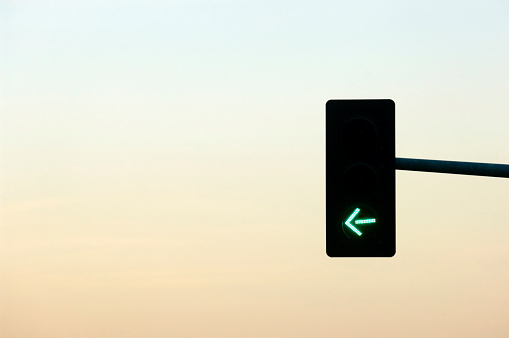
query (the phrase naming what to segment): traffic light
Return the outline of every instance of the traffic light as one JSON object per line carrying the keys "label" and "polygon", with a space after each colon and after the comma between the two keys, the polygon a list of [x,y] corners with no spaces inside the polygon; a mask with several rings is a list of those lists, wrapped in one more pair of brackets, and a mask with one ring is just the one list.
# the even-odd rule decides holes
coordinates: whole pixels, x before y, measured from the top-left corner
{"label": "traffic light", "polygon": [[392,257],[395,253],[395,107],[394,101],[387,99],[375,100],[331,100],[326,103],[326,252],[329,257]]}

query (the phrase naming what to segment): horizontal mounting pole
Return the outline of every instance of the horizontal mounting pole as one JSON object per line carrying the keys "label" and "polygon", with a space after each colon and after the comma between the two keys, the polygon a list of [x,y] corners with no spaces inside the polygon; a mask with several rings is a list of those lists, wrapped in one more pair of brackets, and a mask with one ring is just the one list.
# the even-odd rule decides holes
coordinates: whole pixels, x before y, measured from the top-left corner
{"label": "horizontal mounting pole", "polygon": [[401,170],[429,172],[454,174],[479,176],[500,177],[509,178],[509,165],[503,164],[480,163],[433,160],[414,159],[406,158],[396,158],[396,169]]}

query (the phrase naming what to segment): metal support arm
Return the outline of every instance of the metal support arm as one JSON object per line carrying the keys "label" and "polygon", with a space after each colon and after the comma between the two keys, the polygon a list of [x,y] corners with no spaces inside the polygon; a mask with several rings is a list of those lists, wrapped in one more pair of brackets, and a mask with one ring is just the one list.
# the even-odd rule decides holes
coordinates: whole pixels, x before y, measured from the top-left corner
{"label": "metal support arm", "polygon": [[405,158],[396,158],[396,170],[403,170],[429,172],[443,173],[467,175],[499,177],[509,178],[509,165],[501,164],[480,163],[432,160],[415,159]]}

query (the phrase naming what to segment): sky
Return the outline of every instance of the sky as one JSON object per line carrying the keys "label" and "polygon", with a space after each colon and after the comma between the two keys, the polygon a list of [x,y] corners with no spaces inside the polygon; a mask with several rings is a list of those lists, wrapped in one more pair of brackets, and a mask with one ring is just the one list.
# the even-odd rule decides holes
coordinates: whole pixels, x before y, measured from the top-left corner
{"label": "sky", "polygon": [[119,1],[3,0],[0,7],[0,335],[7,338],[112,337],[488,337],[509,335],[507,312],[509,305],[509,223],[507,216],[509,185],[508,179],[397,171],[397,244],[394,258],[329,258],[325,252],[325,102],[330,99],[390,98],[396,103],[396,156],[403,157],[509,164],[509,22],[507,1],[233,1],[229,0]]}

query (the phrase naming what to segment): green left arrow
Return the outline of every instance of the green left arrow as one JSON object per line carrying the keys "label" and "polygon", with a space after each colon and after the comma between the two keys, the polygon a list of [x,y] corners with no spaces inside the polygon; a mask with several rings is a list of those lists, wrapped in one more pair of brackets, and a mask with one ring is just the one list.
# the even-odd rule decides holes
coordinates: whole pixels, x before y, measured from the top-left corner
{"label": "green left arrow", "polygon": [[[363,233],[352,224],[351,223],[355,218],[357,215],[361,210],[357,207],[353,212],[348,218],[345,222],[346,227],[347,226],[354,232],[359,236],[361,236],[362,234]],[[359,225],[360,224],[369,224],[376,223],[376,219],[374,218],[371,218],[367,219],[361,219],[355,220],[355,224]]]}

